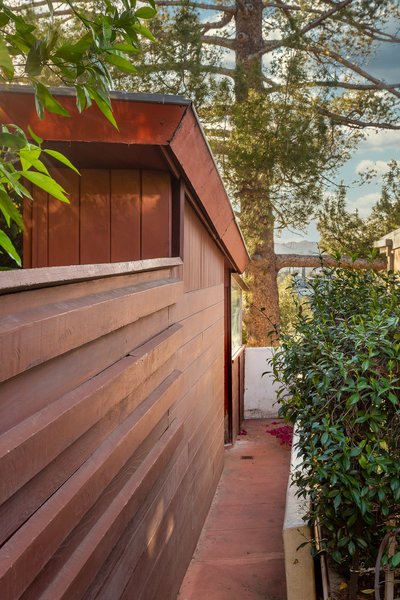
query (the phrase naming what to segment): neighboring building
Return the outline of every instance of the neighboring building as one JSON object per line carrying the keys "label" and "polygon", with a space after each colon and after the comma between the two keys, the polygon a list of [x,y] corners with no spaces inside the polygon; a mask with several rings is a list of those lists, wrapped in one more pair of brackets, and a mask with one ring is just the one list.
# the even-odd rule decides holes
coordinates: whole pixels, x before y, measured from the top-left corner
{"label": "neighboring building", "polygon": [[[2,122],[28,127],[46,140],[47,147],[64,152],[81,171],[81,177],[61,168],[56,174],[70,193],[71,206],[64,205],[34,188],[34,202],[25,206],[24,269],[0,273],[0,382],[0,587],[2,600],[29,598],[173,600],[191,557],[222,470],[224,441],[234,441],[240,425],[243,378],[243,349],[240,336],[240,276],[249,259],[228,198],[191,103],[180,97],[114,94],[113,107],[120,132],[112,128],[94,107],[79,116],[69,91],[60,92],[60,100],[71,113],[70,119],[48,114],[42,122],[37,119],[32,91],[17,87],[1,94]],[[231,333],[231,311],[234,317],[234,329]],[[231,299],[232,274],[235,296]]]}
{"label": "neighboring building", "polygon": [[375,248],[379,249],[379,252],[387,257],[387,266],[388,270],[400,271],[400,228],[394,231],[389,233],[381,238],[381,239],[374,243]]}

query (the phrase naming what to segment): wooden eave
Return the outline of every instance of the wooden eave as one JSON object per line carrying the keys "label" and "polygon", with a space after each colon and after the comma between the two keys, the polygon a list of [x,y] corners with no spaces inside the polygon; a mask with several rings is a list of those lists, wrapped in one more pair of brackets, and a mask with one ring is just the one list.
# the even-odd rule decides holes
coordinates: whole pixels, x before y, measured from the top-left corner
{"label": "wooden eave", "polygon": [[28,124],[37,135],[49,142],[96,142],[135,145],[154,145],[168,148],[179,170],[193,190],[196,201],[214,231],[234,270],[242,273],[250,260],[228,197],[211,152],[194,109],[190,101],[182,97],[144,94],[120,93],[112,93],[112,106],[119,130],[117,130],[109,123],[94,105],[81,114],[77,111],[73,92],[67,88],[54,90],[59,100],[71,115],[68,119],[48,112],[42,122],[37,116],[32,88],[20,86],[3,86],[1,90],[0,117],[2,123],[15,123],[28,133]]}

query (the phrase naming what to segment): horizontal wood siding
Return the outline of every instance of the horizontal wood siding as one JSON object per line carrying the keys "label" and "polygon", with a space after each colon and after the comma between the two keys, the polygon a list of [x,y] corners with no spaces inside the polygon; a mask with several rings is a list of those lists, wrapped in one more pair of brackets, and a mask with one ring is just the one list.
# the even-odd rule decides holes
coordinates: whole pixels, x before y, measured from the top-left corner
{"label": "horizontal wood siding", "polygon": [[[183,281],[179,276],[183,269],[167,268],[10,293],[1,297],[0,310],[0,585],[2,600],[84,599],[174,600],[202,527],[222,469],[224,404],[224,258],[191,208],[185,208],[185,254]],[[131,248],[129,239],[120,238],[107,250],[118,254],[120,248]],[[112,184],[123,192],[117,201],[122,202],[129,175]],[[104,200],[92,197],[95,213]],[[44,217],[40,206],[35,206],[37,219]],[[137,216],[133,210],[129,217],[134,223]]]}

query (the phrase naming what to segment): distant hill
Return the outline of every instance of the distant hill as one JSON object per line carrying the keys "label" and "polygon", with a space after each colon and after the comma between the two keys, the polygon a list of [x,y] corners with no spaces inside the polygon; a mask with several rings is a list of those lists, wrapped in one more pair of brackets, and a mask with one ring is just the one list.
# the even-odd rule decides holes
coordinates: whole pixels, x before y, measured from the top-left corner
{"label": "distant hill", "polygon": [[311,255],[320,254],[317,242],[302,240],[303,241],[281,242],[275,242],[275,254],[294,254]]}

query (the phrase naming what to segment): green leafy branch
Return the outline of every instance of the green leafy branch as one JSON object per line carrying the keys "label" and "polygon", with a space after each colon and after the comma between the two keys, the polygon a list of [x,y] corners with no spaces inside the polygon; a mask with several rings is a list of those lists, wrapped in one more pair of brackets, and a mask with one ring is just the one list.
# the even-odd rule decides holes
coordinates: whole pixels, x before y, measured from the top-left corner
{"label": "green leafy branch", "polygon": [[[79,172],[74,166],[64,155],[57,151],[49,149],[42,149],[43,140],[39,137],[29,128],[30,137],[37,143],[30,143],[24,132],[18,127],[14,125],[8,126],[2,125],[0,136],[0,209],[9,228],[13,221],[19,230],[23,230],[23,219],[15,201],[16,197],[33,200],[27,185],[27,181],[40,188],[62,202],[69,203],[67,193],[62,187],[50,174],[45,164],[41,159],[43,152],[79,174]],[[10,238],[4,231],[0,231],[0,244],[3,250],[21,267],[21,260]]]}
{"label": "green leafy branch", "polygon": [[[43,119],[46,111],[68,118],[69,113],[45,82],[51,77],[57,84],[75,88],[77,109],[81,113],[94,103],[109,122],[118,129],[112,110],[110,95],[113,83],[110,69],[116,69],[124,73],[135,74],[136,68],[131,59],[141,51],[140,41],[143,37],[154,41],[154,36],[140,21],[154,17],[156,13],[154,0],[147,0],[148,6],[136,7],[136,0],[122,0],[118,7],[110,0],[99,1],[98,12],[89,17],[79,12],[72,0],[64,1],[79,23],[81,32],[74,41],[65,42],[58,21],[50,18],[46,31],[42,34],[36,26],[0,0],[0,82],[7,84],[21,80],[32,85],[34,89],[36,110],[39,117]],[[0,141],[0,208],[8,227],[13,221],[19,230],[23,230],[23,220],[15,201],[15,197],[32,200],[31,194],[22,181],[29,181],[63,202],[69,202],[65,191],[52,177],[40,158],[42,151],[70,168],[75,169],[67,158],[54,150],[41,150],[42,140],[31,131],[30,136],[35,143],[29,142],[25,134],[17,125],[2,125]],[[0,229],[0,251],[6,252],[20,266],[21,260],[11,240],[5,232]],[[53,0],[47,0],[50,15],[54,14]]]}

